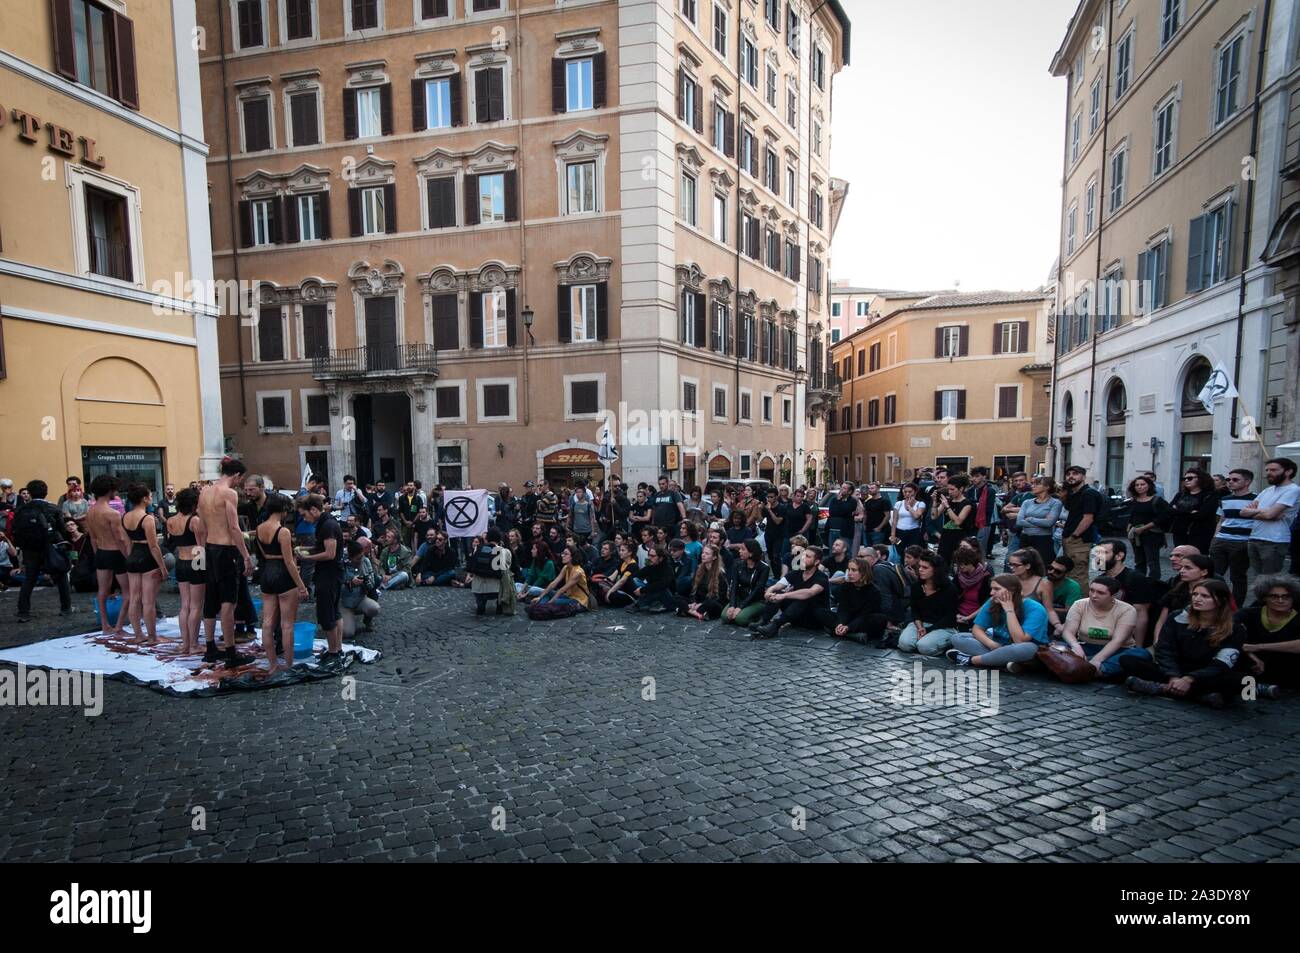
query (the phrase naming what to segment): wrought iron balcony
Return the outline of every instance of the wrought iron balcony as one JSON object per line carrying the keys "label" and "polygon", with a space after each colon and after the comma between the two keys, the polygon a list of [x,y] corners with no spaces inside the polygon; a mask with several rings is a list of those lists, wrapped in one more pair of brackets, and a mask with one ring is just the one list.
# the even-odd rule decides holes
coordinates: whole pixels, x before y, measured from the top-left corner
{"label": "wrought iron balcony", "polygon": [[318,380],[377,377],[396,377],[437,374],[437,352],[433,346],[423,343],[397,345],[375,345],[356,348],[323,350],[313,358],[313,377]]}

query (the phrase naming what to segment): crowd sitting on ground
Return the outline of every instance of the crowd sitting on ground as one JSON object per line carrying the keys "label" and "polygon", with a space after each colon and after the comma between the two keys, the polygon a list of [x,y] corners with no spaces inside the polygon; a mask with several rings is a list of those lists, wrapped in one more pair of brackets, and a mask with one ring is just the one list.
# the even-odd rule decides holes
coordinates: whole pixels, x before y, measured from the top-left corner
{"label": "crowd sitting on ground", "polygon": [[[40,580],[58,588],[62,612],[72,612],[71,589],[95,593],[104,634],[156,643],[156,594],[173,577],[180,595],[181,654],[228,666],[248,663],[233,641],[259,624],[271,672],[293,665],[293,627],[300,603],[311,598],[328,646],[322,662],[338,660],[343,638],[372,627],[388,590],[436,586],[470,589],[477,613],[513,614],[520,603],[532,619],[556,619],[604,607],[745,626],[753,639],[776,639],[788,626],[1014,674],[1042,665],[1043,651],[1055,648],[1087,662],[1096,678],[1123,680],[1134,694],[1193,699],[1218,708],[1249,690],[1266,699],[1300,683],[1300,579],[1283,571],[1300,502],[1295,463],[1280,457],[1264,464],[1264,488],[1253,493],[1254,473],[1236,468],[1220,480],[1191,467],[1174,499],[1166,502],[1152,472],[1131,480],[1123,525],[1108,517],[1109,502],[1080,467],[1068,467],[1060,488],[1050,476],[1015,473],[1002,491],[979,466],[968,474],[924,470],[889,503],[877,484],[755,489],[750,484],[686,493],[667,475],[633,489],[612,476],[607,487],[578,482],[571,489],[527,482],[521,496],[504,483],[489,498],[490,528],[473,539],[450,536],[439,486],[426,495],[418,481],[360,486],[350,474],[332,497],[320,480],[308,479],[294,497],[272,490],[237,459],[224,460],[221,479],[154,497],[149,487],[96,476],[87,499],[76,476],[55,505],[39,479],[14,494],[11,481],[0,480],[0,585],[20,584],[18,621],[28,620],[32,589]],[[111,627],[106,603],[118,589],[123,609]],[[250,582],[262,588],[261,619],[255,618]],[[988,565],[997,540],[1006,544],[1002,566]],[[1160,555],[1170,535],[1169,578],[1164,580]],[[214,643],[218,617],[224,645]]]}

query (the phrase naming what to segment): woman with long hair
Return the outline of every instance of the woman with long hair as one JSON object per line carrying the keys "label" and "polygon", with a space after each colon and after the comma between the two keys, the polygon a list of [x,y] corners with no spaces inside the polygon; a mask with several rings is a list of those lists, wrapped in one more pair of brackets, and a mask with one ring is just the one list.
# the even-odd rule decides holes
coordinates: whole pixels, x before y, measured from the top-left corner
{"label": "woman with long hair", "polygon": [[926,503],[918,498],[919,490],[915,483],[910,482],[901,486],[901,497],[893,506],[890,518],[890,543],[894,545],[897,562],[902,562],[903,554],[907,547],[922,543]]}
{"label": "woman with long hair", "polygon": [[953,648],[945,653],[949,660],[960,666],[1003,668],[1014,675],[1033,659],[1038,649],[1049,643],[1047,611],[1036,600],[1023,598],[1021,583],[1015,575],[1003,574],[992,579],[989,599],[976,616],[970,633],[956,633],[952,639]]}
{"label": "woman with long hair", "polygon": [[879,641],[885,634],[889,620],[881,612],[882,602],[880,592],[874,584],[872,567],[866,559],[856,557],[849,560],[844,571],[844,582],[836,588],[837,598],[833,608],[819,608],[815,610],[816,616],[828,633],[834,637],[851,639],[865,645],[870,641]]}
{"label": "woman with long hair", "polygon": [[1060,516],[1062,505],[1060,500],[1056,498],[1056,484],[1052,476],[1040,475],[1032,478],[1030,486],[1032,497],[1022,501],[1016,516],[1016,530],[1023,546],[1037,551],[1045,566],[1050,564],[1056,553],[1053,538],[1053,530]]}
{"label": "woman with long hair", "polygon": [[161,548],[158,541],[157,522],[150,510],[153,495],[144,483],[136,483],[128,487],[127,496],[131,509],[120,518],[132,548],[126,558],[126,572],[131,581],[127,615],[135,634],[134,642],[139,643],[147,641],[150,646],[158,643],[156,627],[156,598],[167,571]]}
{"label": "woman with long hair", "polygon": [[195,568],[194,562],[206,544],[206,529],[201,518],[195,513],[199,492],[188,487],[176,494],[177,513],[166,521],[167,541],[176,558],[175,570],[180,598],[178,622],[182,637],[181,655],[197,654],[200,649],[200,631],[206,584],[206,569]]}
{"label": "woman with long hair", "polygon": [[517,585],[517,595],[526,602],[541,596],[557,576],[550,546],[544,540],[535,540],[532,546],[530,559],[522,580]]}
{"label": "woman with long hair", "polygon": [[1160,579],[1160,552],[1165,543],[1165,526],[1169,523],[1172,513],[1171,507],[1164,499],[1157,495],[1153,481],[1144,475],[1139,475],[1128,484],[1129,508],[1127,527],[1127,535],[1132,545],[1137,573],[1156,580]]}
{"label": "woman with long hair", "polygon": [[[308,595],[293,550],[293,531],[284,523],[285,515],[293,509],[293,502],[280,493],[269,494],[263,508],[267,518],[256,529],[255,539],[262,568],[261,587],[263,596],[262,615],[262,640],[270,674],[293,667],[294,649],[294,626],[300,601]],[[278,615],[283,660],[277,659],[275,631]]]}
{"label": "woman with long hair", "polygon": [[587,577],[583,568],[581,554],[576,546],[566,546],[561,553],[561,569],[554,579],[537,599],[537,604],[553,603],[559,605],[575,605],[584,610],[592,608],[592,600]]}
{"label": "woman with long hair", "polygon": [[692,617],[698,620],[717,619],[721,616],[728,594],[727,579],[720,553],[713,545],[704,545],[701,551],[699,564],[693,578],[691,592],[686,604],[677,611],[679,615]]}
{"label": "woman with long hair", "polygon": [[730,598],[722,616],[724,623],[747,626],[761,614],[764,607],[764,595],[771,576],[771,566],[765,561],[763,551],[757,540],[752,538],[743,542],[741,550],[743,557],[735,560],[731,577]]}
{"label": "woman with long hair", "polygon": [[1215,491],[1212,475],[1200,468],[1189,468],[1183,476],[1181,488],[1171,502],[1172,516],[1171,526],[1174,545],[1194,545],[1202,554],[1207,554],[1217,525],[1218,495]]}
{"label": "woman with long hair", "polygon": [[915,555],[916,581],[911,584],[910,611],[913,619],[900,633],[897,647],[901,651],[936,657],[948,649],[957,630],[957,617],[959,594],[957,587],[947,578],[945,565],[938,555],[928,551]]}
{"label": "woman with long hair", "polygon": [[1023,598],[1033,598],[1048,611],[1050,628],[1053,632],[1065,623],[1063,616],[1057,613],[1054,606],[1053,585],[1046,572],[1046,568],[1037,550],[1030,548],[1023,548],[1010,553],[1008,557],[1008,569],[1020,580]]}
{"label": "woman with long hair", "polygon": [[746,540],[756,539],[756,530],[747,523],[745,512],[739,508],[733,508],[730,512],[726,525],[725,534],[727,547],[738,555],[743,555],[742,548]]}
{"label": "woman with long hair", "polygon": [[625,607],[632,604],[634,599],[631,593],[634,587],[635,576],[638,566],[633,543],[629,539],[618,543],[617,549],[619,562],[617,570],[610,578],[609,586],[597,592],[597,599],[612,607]]}
{"label": "woman with long hair", "polygon": [[1234,620],[1229,586],[1218,580],[1206,579],[1192,585],[1189,606],[1168,620],[1156,643],[1154,662],[1128,655],[1120,660],[1129,691],[1137,694],[1195,700],[1210,707],[1221,708],[1240,694],[1244,680],[1251,676],[1237,669],[1245,642],[1245,628]]}
{"label": "woman with long hair", "polygon": [[962,540],[971,535],[974,527],[973,504],[964,496],[968,482],[959,475],[951,479],[944,492],[938,496],[935,518],[941,522],[939,553],[946,563],[951,563],[955,551]]}
{"label": "woman with long hair", "polygon": [[1168,619],[1187,608],[1189,604],[1192,588],[1199,582],[1213,578],[1213,559],[1204,555],[1192,554],[1181,557],[1177,577],[1172,588],[1161,597],[1159,604],[1161,608],[1154,630],[1157,640]]}

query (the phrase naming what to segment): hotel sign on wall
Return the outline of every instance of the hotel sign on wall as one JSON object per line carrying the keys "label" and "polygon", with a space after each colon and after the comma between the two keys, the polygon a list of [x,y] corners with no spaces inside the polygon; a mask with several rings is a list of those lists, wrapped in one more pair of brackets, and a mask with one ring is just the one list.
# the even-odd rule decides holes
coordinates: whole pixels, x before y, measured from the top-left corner
{"label": "hotel sign on wall", "polygon": [[44,122],[36,115],[17,108],[10,109],[0,104],[0,128],[13,121],[19,139],[30,144],[38,144],[44,137],[48,151],[69,158],[77,158],[79,152],[81,164],[97,169],[103,169],[107,162],[98,152],[96,140],[83,135],[78,135],[72,130],[52,122]]}

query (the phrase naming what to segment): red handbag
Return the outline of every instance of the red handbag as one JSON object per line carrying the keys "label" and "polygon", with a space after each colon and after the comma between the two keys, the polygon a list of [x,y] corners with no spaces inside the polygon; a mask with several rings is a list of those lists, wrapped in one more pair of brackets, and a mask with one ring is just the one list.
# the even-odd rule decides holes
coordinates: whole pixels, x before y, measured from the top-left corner
{"label": "red handbag", "polygon": [[1051,641],[1049,645],[1038,649],[1036,659],[1062,682],[1071,684],[1084,683],[1092,680],[1098,674],[1091,663],[1075,654],[1067,643],[1060,641]]}

